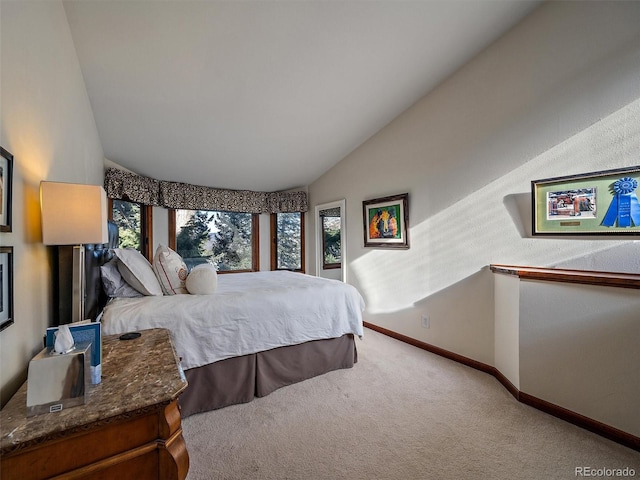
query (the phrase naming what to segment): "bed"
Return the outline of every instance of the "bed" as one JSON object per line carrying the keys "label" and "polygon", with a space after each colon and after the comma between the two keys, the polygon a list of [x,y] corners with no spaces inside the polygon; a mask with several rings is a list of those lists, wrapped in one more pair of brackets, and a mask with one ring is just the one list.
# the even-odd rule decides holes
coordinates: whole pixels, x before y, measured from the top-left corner
{"label": "bed", "polygon": [[179,399],[183,417],[197,413],[246,402],[269,394],[282,387],[338,369],[351,368],[357,361],[355,338],[363,335],[362,313],[364,306],[363,299],[354,287],[341,282],[288,271],[277,271],[216,275],[217,287],[212,295],[177,294],[111,298],[107,303],[100,317],[103,333],[109,335],[161,327],[170,331],[189,386]]}

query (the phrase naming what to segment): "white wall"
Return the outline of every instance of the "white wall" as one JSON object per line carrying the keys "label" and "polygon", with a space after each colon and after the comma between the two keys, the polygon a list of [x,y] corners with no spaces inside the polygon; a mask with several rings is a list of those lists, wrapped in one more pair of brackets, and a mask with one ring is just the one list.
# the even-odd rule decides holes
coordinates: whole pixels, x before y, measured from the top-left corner
{"label": "white wall", "polygon": [[518,277],[510,275],[498,274],[494,276],[495,334],[494,338],[495,344],[494,365],[513,385],[516,389],[520,389],[520,314],[520,281]]}
{"label": "white wall", "polygon": [[[492,263],[640,272],[640,241],[610,237],[531,237],[531,180],[640,165],[640,2],[548,2],[360,147],[308,188],[311,206],[344,196],[347,202],[348,280],[362,292],[367,305],[364,317],[368,322],[497,367],[519,390],[636,435],[640,432],[637,404],[640,388],[637,379],[639,325],[637,290],[570,286],[552,287],[497,278],[486,267]],[[410,250],[402,251],[368,249],[363,246],[362,200],[409,192]],[[430,328],[421,328],[421,315],[430,316]]]}
{"label": "white wall", "polygon": [[[640,2],[548,2],[375,135],[309,187],[311,207],[338,198],[347,198],[348,278],[362,293],[367,304],[364,320],[494,366],[494,327],[493,278],[486,268],[491,263],[551,266],[605,250],[612,265],[620,265],[614,247],[630,241],[607,238],[530,238],[530,180],[640,164]],[[410,249],[405,251],[363,248],[362,200],[406,192],[410,193]],[[421,328],[421,314],[430,315],[430,329]],[[309,258],[316,254],[310,244]]]}
{"label": "white wall", "polygon": [[637,290],[619,288],[545,282],[520,281],[520,294],[519,332],[520,340],[520,387],[521,391],[640,437],[640,411],[638,404],[640,394],[640,296]]}
{"label": "white wall", "polygon": [[14,246],[14,303],[15,323],[0,333],[0,372],[1,402],[3,406],[25,379],[28,362],[42,347],[42,338],[53,317],[51,262],[49,249],[42,245],[40,221],[39,184],[43,180],[102,185],[103,178],[103,153],[63,6],[57,1],[1,2],[0,6],[1,78],[1,114],[0,139],[2,146],[14,155],[13,232],[0,234],[1,245]]}

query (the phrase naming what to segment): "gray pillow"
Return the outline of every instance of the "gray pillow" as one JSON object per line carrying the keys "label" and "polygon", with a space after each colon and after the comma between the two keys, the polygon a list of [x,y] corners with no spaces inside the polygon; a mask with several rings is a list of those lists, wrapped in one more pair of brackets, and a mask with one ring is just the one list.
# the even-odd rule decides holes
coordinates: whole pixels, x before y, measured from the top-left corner
{"label": "gray pillow", "polygon": [[128,284],[122,277],[118,269],[117,259],[115,257],[104,265],[100,267],[103,287],[108,297],[138,297],[143,296],[142,294]]}
{"label": "gray pillow", "polygon": [[145,257],[138,251],[132,248],[127,248],[123,249],[115,249],[114,252],[118,260],[118,269],[124,280],[131,286],[144,295],[153,295],[162,296],[163,292],[161,287],[151,265]]}

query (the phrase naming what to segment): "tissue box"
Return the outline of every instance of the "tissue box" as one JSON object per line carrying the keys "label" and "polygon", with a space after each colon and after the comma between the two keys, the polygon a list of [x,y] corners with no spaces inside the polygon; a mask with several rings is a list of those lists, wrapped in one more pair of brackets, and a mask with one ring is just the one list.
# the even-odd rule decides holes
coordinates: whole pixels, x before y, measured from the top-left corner
{"label": "tissue box", "polygon": [[[99,384],[101,381],[101,361],[102,357],[101,336],[101,322],[77,322],[79,323],[69,324],[68,326],[75,343],[91,342],[90,369],[91,367],[91,384]],[[59,327],[49,327],[46,332],[45,346],[53,349],[55,342],[55,333]]]}
{"label": "tissue box", "polygon": [[38,414],[55,412],[85,403],[88,386],[91,382],[90,371],[90,363],[91,343],[76,343],[74,350],[65,354],[58,354],[51,348],[45,348],[30,361],[28,370],[27,389],[27,418]]}

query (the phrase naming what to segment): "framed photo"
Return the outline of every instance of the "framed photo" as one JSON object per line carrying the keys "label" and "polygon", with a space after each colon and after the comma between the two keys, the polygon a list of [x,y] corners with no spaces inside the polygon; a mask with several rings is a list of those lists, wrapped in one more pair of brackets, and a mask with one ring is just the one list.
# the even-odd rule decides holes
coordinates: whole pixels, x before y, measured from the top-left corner
{"label": "framed photo", "polygon": [[640,204],[638,199],[640,180],[640,165],[626,168],[532,181],[532,234],[537,235],[640,235]]}
{"label": "framed photo", "polygon": [[12,168],[13,156],[3,148],[0,146],[0,232],[11,232],[11,214],[12,192]]}
{"label": "framed photo", "polygon": [[13,305],[13,247],[0,247],[0,331],[5,329],[14,322]]}
{"label": "framed photo", "polygon": [[364,247],[376,247],[409,249],[408,232],[409,220],[408,209],[408,193],[398,195],[363,201],[364,241]]}

